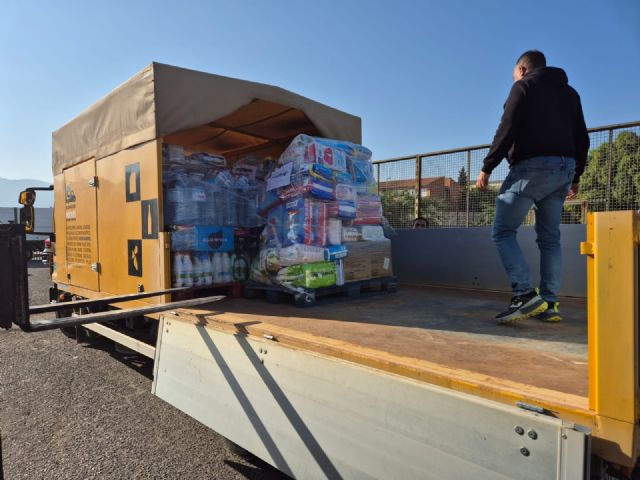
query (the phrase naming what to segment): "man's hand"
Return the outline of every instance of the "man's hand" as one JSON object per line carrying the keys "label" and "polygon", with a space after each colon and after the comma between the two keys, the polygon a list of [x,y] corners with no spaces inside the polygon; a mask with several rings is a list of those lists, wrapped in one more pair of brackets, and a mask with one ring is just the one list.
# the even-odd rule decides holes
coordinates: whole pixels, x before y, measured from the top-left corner
{"label": "man's hand", "polygon": [[476,187],[481,191],[485,191],[487,190],[490,174],[481,171],[478,176],[476,182]]}
{"label": "man's hand", "polygon": [[567,199],[570,200],[576,197],[579,192],[579,185],[578,183],[574,183],[570,188],[569,193],[568,191]]}

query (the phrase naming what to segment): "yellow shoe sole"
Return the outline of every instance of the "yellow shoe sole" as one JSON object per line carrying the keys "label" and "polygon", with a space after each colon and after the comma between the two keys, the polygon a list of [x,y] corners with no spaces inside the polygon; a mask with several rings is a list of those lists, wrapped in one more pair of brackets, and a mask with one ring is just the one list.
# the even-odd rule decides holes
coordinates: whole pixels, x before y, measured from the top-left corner
{"label": "yellow shoe sole", "polygon": [[523,314],[519,316],[511,318],[507,320],[499,320],[498,323],[500,325],[513,325],[518,321],[538,315],[544,312],[549,308],[545,302],[537,308],[526,314]]}
{"label": "yellow shoe sole", "polygon": [[556,323],[562,321],[562,319],[561,315],[557,314],[559,315],[553,315],[549,317],[541,318],[538,319],[546,323]]}

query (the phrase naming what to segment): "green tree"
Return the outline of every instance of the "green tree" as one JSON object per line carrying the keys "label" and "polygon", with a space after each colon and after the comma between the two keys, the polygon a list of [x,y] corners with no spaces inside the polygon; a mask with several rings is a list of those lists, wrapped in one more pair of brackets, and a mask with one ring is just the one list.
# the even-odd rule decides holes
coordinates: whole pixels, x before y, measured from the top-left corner
{"label": "green tree", "polygon": [[460,168],[457,183],[459,187],[458,192],[458,197],[456,200],[456,211],[458,212],[466,210],[466,190],[468,183],[468,179],[466,170],[464,166]]}
{"label": "green tree", "polygon": [[467,177],[467,173],[465,168],[463,165],[459,171],[458,179],[457,182],[461,189],[466,187],[468,181]]}
{"label": "green tree", "polygon": [[422,197],[420,200],[420,215],[427,219],[430,227],[435,227],[447,225],[445,214],[450,211],[450,203],[442,199],[430,197]]}
{"label": "green tree", "polygon": [[[411,228],[415,217],[415,192],[412,190],[385,190],[380,193],[384,214],[387,218],[392,226],[396,228]],[[423,197],[420,200],[420,207],[421,215],[427,219],[430,226],[439,226],[445,224],[444,213],[449,211],[449,204],[444,200],[435,198]]]}
{"label": "green tree", "polygon": [[493,221],[495,213],[495,208],[496,198],[498,194],[498,190],[490,186],[485,192],[481,191],[476,188],[471,188],[469,192],[469,207],[471,220],[469,225],[476,226],[481,226],[490,225]]}
{"label": "green tree", "polygon": [[640,209],[640,136],[631,131],[622,131],[612,143],[605,142],[596,148],[590,151],[587,166],[580,182],[580,198],[587,200],[589,211],[605,211],[608,205],[610,210],[629,209]]}
{"label": "green tree", "polygon": [[384,190],[380,192],[383,213],[393,227],[398,228],[410,228],[415,217],[414,213],[415,209],[415,194],[413,190]]}

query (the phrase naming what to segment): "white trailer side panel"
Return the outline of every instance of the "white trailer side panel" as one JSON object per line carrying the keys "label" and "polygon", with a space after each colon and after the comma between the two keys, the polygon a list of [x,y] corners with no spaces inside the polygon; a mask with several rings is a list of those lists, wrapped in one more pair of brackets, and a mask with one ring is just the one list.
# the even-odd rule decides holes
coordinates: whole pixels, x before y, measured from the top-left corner
{"label": "white trailer side panel", "polygon": [[[233,334],[168,318],[162,320],[156,353],[154,394],[291,476],[303,479],[343,478],[410,479],[577,479],[588,478],[589,433],[557,419],[452,391],[337,359],[279,345],[276,341]],[[516,427],[522,427],[523,434],[516,433]]]}

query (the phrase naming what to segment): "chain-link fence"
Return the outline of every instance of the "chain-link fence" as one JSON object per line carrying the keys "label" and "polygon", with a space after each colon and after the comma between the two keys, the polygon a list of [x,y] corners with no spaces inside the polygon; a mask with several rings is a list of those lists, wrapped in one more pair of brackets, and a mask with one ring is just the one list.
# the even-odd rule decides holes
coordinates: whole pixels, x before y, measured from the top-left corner
{"label": "chain-link fence", "polygon": [[[475,182],[490,145],[480,145],[471,147],[421,154],[413,156],[376,161],[375,165],[379,189],[385,214],[391,225],[396,228],[411,228],[415,218],[424,217],[430,227],[469,227],[490,225],[493,221],[496,196],[510,168],[505,160],[492,173],[488,191],[482,192],[475,187]],[[580,183],[580,194],[574,199],[565,202],[562,223],[585,223],[587,211],[640,209],[640,121],[589,129],[591,144],[587,166]],[[530,225],[535,221],[533,209],[524,222]]]}

